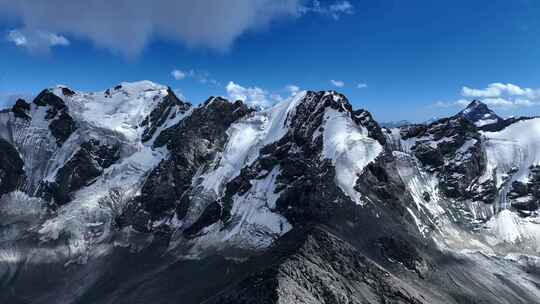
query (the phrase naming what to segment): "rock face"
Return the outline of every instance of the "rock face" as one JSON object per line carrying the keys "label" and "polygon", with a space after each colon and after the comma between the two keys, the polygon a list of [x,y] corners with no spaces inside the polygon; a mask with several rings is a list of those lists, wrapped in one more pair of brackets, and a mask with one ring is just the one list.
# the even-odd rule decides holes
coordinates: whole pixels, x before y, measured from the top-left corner
{"label": "rock face", "polygon": [[22,160],[19,155],[18,151],[9,143],[0,137],[0,196],[10,192],[16,190],[19,185],[23,182],[24,172],[23,168],[24,164]]}
{"label": "rock face", "polygon": [[167,94],[163,100],[154,108],[150,115],[145,118],[141,124],[141,126],[145,128],[144,132],[142,136],[142,141],[145,142],[149,141],[156,133],[160,127],[162,127],[167,120],[171,119],[175,119],[177,114],[175,110],[178,106],[180,114],[184,114],[191,108],[191,104],[180,101],[176,96],[172,90],[169,87],[167,90]]}
{"label": "rock face", "polygon": [[481,146],[481,136],[477,129],[471,122],[460,115],[451,118],[443,119],[434,122],[427,126],[420,125],[405,127],[402,131],[402,135],[404,139],[412,139],[415,143],[412,148],[412,150],[417,158],[432,171],[437,172],[441,181],[441,187],[444,193],[450,197],[466,197],[469,195],[467,190],[471,185],[485,170],[485,156]]}
{"label": "rock face", "polygon": [[100,144],[99,140],[93,139],[81,144],[80,149],[66,162],[64,166],[59,169],[54,182],[43,184],[44,197],[49,200],[53,200],[55,204],[62,205],[66,204],[72,200],[72,193],[84,187],[89,185],[109,167],[119,159],[119,145],[104,145]]}
{"label": "rock face", "polygon": [[49,90],[44,90],[34,99],[33,103],[40,107],[47,107],[45,119],[50,121],[49,128],[52,134],[56,139],[57,145],[61,146],[77,128],[73,119],[70,115],[67,107],[62,99],[54,94]]}
{"label": "rock face", "polygon": [[332,303],[415,303],[426,303],[426,299],[404,285],[397,279],[360,253],[352,246],[321,227],[315,227],[301,231],[297,231],[286,236],[274,250],[276,256],[272,256],[272,260],[269,266],[257,271],[210,301],[209,303],[303,303],[307,304]]}
{"label": "rock face", "polygon": [[181,101],[169,88],[147,81],[120,84],[100,92],[86,93],[60,86],[42,91],[31,104],[21,100],[0,115],[0,303],[307,303],[312,304],[345,303],[536,303],[540,297],[538,215],[540,192],[540,144],[522,131],[539,132],[540,118],[503,120],[478,101],[456,115],[426,124],[410,124],[390,129],[381,127],[367,110],[354,110],[346,96],[334,91],[305,91],[266,109],[253,109],[242,102],[213,97],[197,106]]}
{"label": "rock face", "polygon": [[184,205],[189,193],[189,189],[196,171],[209,165],[222,152],[227,139],[226,131],[232,123],[251,111],[241,102],[231,103],[218,97],[212,97],[200,107],[193,110],[192,114],[177,125],[165,131],[159,135],[154,143],[155,148],[166,146],[171,153],[170,158],[163,161],[151,172],[141,190],[141,199],[144,211],[148,212],[155,219],[160,218],[167,212],[178,210],[177,215],[182,219],[181,204],[184,195]]}
{"label": "rock face", "polygon": [[540,197],[540,166],[531,166],[529,175],[526,183],[519,181],[513,181],[511,185],[509,193],[507,195],[507,199],[511,202],[511,206],[519,211],[522,216],[529,216],[536,212],[540,206],[539,207]]}
{"label": "rock face", "polygon": [[30,104],[26,102],[26,101],[22,99],[18,99],[15,104],[12,108],[12,111],[16,117],[22,118],[25,119],[31,119],[29,112],[30,112]]}
{"label": "rock face", "polygon": [[383,133],[381,127],[368,111],[364,110],[355,110],[352,114],[355,121],[359,124],[366,127],[368,130],[370,137],[378,140],[381,145],[386,145],[386,138]]}
{"label": "rock face", "polygon": [[[326,109],[333,109],[342,113],[347,113],[349,105],[344,96],[335,97],[324,92],[307,92],[302,103],[297,106],[293,116],[289,117],[290,121],[290,126],[286,135],[280,140],[261,149],[259,159],[249,166],[243,169],[238,177],[234,179],[227,185],[226,194],[223,199],[224,207],[223,218],[224,222],[235,221],[231,217],[230,212],[233,207],[233,197],[237,195],[243,195],[251,188],[255,180],[263,178],[275,168],[279,168],[280,172],[276,178],[275,193],[281,193],[275,204],[276,210],[285,216],[293,225],[315,221],[324,221],[330,218],[333,210],[354,204],[334,183],[335,172],[330,160],[320,160],[323,147],[323,137],[319,129],[324,123]],[[327,203],[334,200],[334,204]]]}

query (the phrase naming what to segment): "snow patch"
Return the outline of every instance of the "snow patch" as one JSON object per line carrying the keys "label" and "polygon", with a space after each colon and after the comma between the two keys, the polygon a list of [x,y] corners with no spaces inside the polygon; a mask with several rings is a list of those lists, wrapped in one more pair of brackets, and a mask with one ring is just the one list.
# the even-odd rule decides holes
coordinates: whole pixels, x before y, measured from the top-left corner
{"label": "snow patch", "polygon": [[4,195],[0,199],[0,217],[2,225],[5,225],[18,220],[22,217],[27,217],[38,218],[45,214],[45,203],[39,198],[29,196],[25,193],[20,191],[15,191]]}
{"label": "snow patch", "polygon": [[[496,123],[499,121],[496,119],[481,119],[483,120],[479,120],[473,123],[476,125],[474,126],[481,127],[492,124]],[[485,114],[484,117],[489,116],[487,117],[491,116],[489,114]]]}
{"label": "snow patch", "polygon": [[203,234],[195,239],[193,246],[187,256],[191,258],[199,258],[203,252],[210,248],[225,248],[230,247],[238,249],[259,250],[269,247],[276,239],[292,229],[286,218],[274,212],[275,205],[280,194],[275,192],[275,181],[280,171],[279,167],[275,167],[271,172],[267,172],[265,177],[252,181],[253,184],[249,191],[240,196],[236,195],[233,198],[233,205],[231,211],[231,219],[227,226],[220,222],[207,227],[203,230]]}
{"label": "snow patch", "polygon": [[486,226],[499,242],[504,242],[514,244],[519,243],[532,242],[537,248],[540,243],[540,219],[534,218],[521,218],[516,214],[509,210],[502,210],[487,223]]}
{"label": "snow patch", "polygon": [[368,131],[364,127],[356,125],[347,112],[342,112],[329,108],[325,110],[324,122],[323,141],[323,149],[322,158],[331,160],[336,169],[336,184],[354,201],[358,204],[362,204],[360,193],[354,189],[356,182],[366,165],[374,161],[383,151],[382,146],[375,140],[368,137]]}
{"label": "snow patch", "polygon": [[118,87],[101,92],[93,93],[77,93],[72,96],[64,96],[58,92],[54,93],[64,99],[69,109],[69,113],[73,116],[76,121],[83,121],[95,127],[111,130],[123,135],[127,140],[132,141],[138,139],[143,130],[139,126],[142,121],[148,116],[161,99],[167,95],[167,87],[147,81],[131,83],[123,82]]}
{"label": "snow patch", "polygon": [[491,178],[492,172],[496,171],[496,181],[498,188],[502,185],[504,176],[516,167],[517,171],[511,178],[525,183],[528,178],[530,165],[540,165],[540,117],[533,119],[519,121],[498,132],[481,132],[485,139],[485,147],[487,159],[487,164],[485,173],[480,180],[481,182]]}
{"label": "snow patch", "polygon": [[267,145],[277,141],[287,134],[289,123],[287,119],[292,116],[297,105],[305,96],[306,92],[300,92],[293,97],[265,110],[256,112],[234,124],[226,131],[229,138],[217,169],[204,175],[203,185],[206,190],[212,190],[216,194],[220,194],[223,190],[224,185],[239,174],[241,169],[250,164],[258,158],[260,149]]}

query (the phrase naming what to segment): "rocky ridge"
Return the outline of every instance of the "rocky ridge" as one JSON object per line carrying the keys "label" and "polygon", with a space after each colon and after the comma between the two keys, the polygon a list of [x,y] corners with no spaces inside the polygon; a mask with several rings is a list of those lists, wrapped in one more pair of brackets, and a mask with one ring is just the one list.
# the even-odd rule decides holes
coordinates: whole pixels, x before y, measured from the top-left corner
{"label": "rocky ridge", "polygon": [[[133,303],[142,302],[171,303],[181,297],[189,303],[360,303],[532,303],[539,298],[537,270],[534,265],[536,217],[538,203],[536,145],[533,139],[513,136],[522,126],[536,131],[537,119],[503,120],[477,100],[459,114],[424,125],[409,125],[391,129],[381,128],[368,111],[354,110],[345,96],[333,91],[303,92],[268,109],[256,110],[241,102],[212,97],[197,107],[182,101],[169,88],[145,81],[121,84],[102,92],[84,93],[61,86],[41,92],[31,104],[21,100],[0,116],[0,195],[1,242],[0,247],[0,269],[3,301],[44,303],[56,294],[62,294],[61,303]],[[50,277],[37,288],[31,288],[40,276]],[[507,254],[516,250],[524,255],[509,261]],[[189,280],[190,274],[213,279]],[[137,275],[128,269],[137,264]],[[474,281],[476,292],[467,288]]]}

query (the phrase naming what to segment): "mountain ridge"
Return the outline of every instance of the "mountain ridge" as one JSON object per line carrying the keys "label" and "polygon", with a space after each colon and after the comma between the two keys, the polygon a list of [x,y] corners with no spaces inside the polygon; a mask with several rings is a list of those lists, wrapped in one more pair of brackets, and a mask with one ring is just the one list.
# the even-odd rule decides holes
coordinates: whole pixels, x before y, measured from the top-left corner
{"label": "mountain ridge", "polygon": [[[474,116],[466,116],[462,113],[427,124],[382,129],[367,110],[355,110],[345,96],[335,91],[304,91],[267,109],[254,109],[241,102],[214,96],[196,107],[179,99],[170,88],[149,82],[122,83],[99,93],[81,93],[63,86],[43,91],[32,103],[18,102],[11,110],[0,113],[0,143],[7,160],[0,158],[0,221],[0,285],[7,287],[0,295],[3,301],[23,301],[23,293],[31,303],[46,303],[56,294],[65,294],[60,303],[173,303],[180,297],[191,303],[365,303],[464,303],[473,301],[527,303],[540,298],[536,261],[540,245],[538,215],[540,151],[533,136],[517,136],[523,128],[540,134],[540,119],[502,120],[502,123],[475,125]],[[476,102],[480,119],[491,110]],[[198,274],[211,280],[189,280]],[[49,278],[45,283],[35,281],[42,276]]]}

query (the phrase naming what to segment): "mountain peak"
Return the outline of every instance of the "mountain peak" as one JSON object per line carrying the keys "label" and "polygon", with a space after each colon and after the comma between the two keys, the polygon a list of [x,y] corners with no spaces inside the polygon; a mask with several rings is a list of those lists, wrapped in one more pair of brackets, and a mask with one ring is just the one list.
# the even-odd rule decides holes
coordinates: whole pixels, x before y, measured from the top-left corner
{"label": "mountain peak", "polygon": [[474,100],[469,103],[469,105],[462,111],[466,112],[477,111],[490,111],[486,104],[479,100]]}
{"label": "mountain peak", "polygon": [[142,81],[128,82],[122,82],[114,88],[120,89],[123,88],[124,90],[133,91],[156,91],[166,89],[167,87],[163,85],[147,80],[140,80]]}
{"label": "mountain peak", "polygon": [[[175,113],[186,107],[167,86],[144,80],[135,82],[122,82],[103,91],[85,92],[73,90],[64,85],[59,85],[45,90],[36,97],[34,103],[39,106],[51,106],[58,110],[66,109],[73,120],[90,126],[112,131],[123,134],[127,140],[133,141],[139,138],[144,129],[139,127],[142,122],[149,117],[152,112],[154,116],[166,113]],[[154,120],[159,118],[153,117]]]}
{"label": "mountain peak", "polygon": [[489,125],[500,123],[503,119],[501,118],[484,103],[479,100],[473,100],[465,109],[458,113],[458,117],[459,116],[463,117],[468,120],[476,126],[480,128]]}

